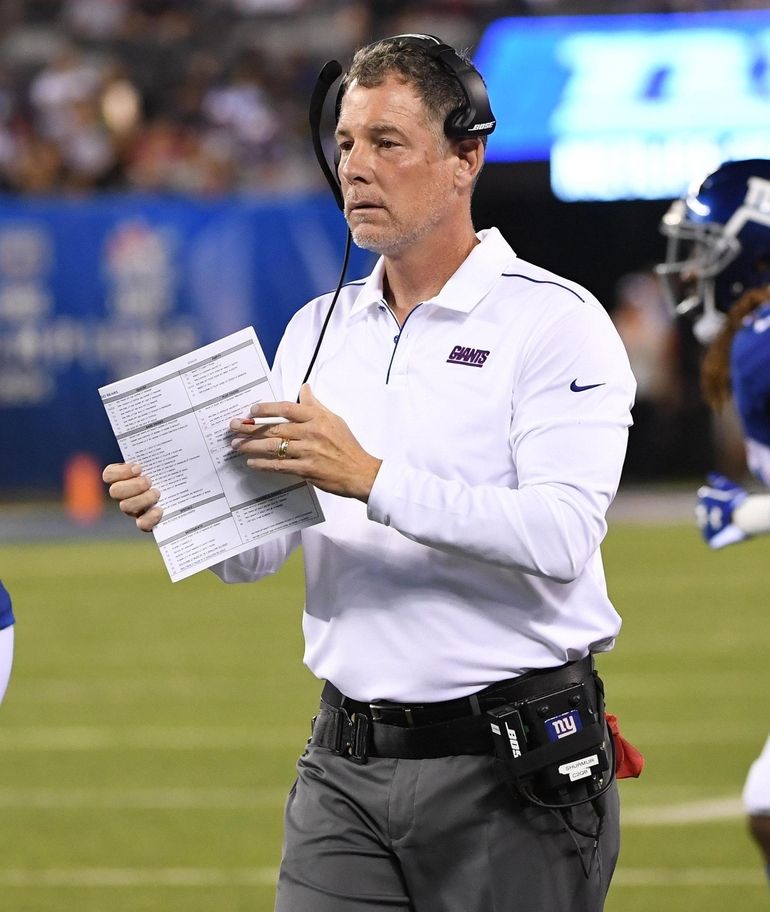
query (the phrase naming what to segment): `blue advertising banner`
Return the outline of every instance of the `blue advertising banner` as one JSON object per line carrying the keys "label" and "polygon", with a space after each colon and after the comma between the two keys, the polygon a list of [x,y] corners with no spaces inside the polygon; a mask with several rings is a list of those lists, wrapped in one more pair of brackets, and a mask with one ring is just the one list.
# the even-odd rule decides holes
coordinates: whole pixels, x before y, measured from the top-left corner
{"label": "blue advertising banner", "polygon": [[668,13],[502,18],[489,25],[479,43],[474,61],[484,75],[498,126],[489,139],[487,161],[549,161],[553,193],[562,200],[669,199],[682,195],[694,178],[707,174],[725,160],[770,156],[770,93],[767,86],[770,61],[770,9]]}
{"label": "blue advertising banner", "polygon": [[[59,489],[64,465],[76,453],[90,453],[101,464],[120,458],[96,388],[160,363],[249,325],[254,325],[270,362],[287,321],[307,300],[335,287],[344,253],[345,223],[333,201],[322,195],[262,200],[225,199],[202,201],[174,198],[104,197],[64,200],[35,200],[5,197],[0,202],[0,485],[5,489]],[[354,247],[347,279],[359,277],[371,268],[372,256]]]}

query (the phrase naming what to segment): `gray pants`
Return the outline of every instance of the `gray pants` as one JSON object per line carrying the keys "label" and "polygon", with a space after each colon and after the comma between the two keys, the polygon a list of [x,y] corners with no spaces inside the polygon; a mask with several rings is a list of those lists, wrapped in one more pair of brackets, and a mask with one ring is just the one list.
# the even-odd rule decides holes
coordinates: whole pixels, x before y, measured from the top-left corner
{"label": "gray pants", "polygon": [[[363,767],[326,749],[310,745],[298,763],[298,778],[289,795],[285,820],[285,844],[277,891],[276,912],[475,912],[601,912],[619,849],[619,810],[616,784],[604,796],[605,814],[603,831],[588,879],[584,874],[576,846],[557,813],[517,802],[501,782],[492,756],[463,756],[421,760],[371,758]],[[573,820],[579,829],[595,832],[597,816],[589,803],[573,809]],[[577,835],[586,865],[591,857],[593,839]]]}

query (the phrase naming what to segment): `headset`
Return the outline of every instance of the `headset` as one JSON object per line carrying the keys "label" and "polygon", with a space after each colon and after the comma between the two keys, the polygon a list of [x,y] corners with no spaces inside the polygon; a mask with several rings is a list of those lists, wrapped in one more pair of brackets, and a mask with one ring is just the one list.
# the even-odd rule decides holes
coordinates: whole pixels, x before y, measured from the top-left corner
{"label": "headset", "polygon": [[[449,139],[484,137],[492,133],[496,125],[483,79],[478,71],[452,48],[433,35],[425,34],[402,34],[383,39],[375,43],[393,44],[398,48],[414,47],[438,63],[455,78],[463,94],[463,103],[448,113],[444,125],[444,132]],[[318,162],[340,210],[344,212],[344,200],[337,172],[337,162],[331,167],[325,155],[320,133],[320,126],[325,100],[333,85],[343,74],[343,68],[337,60],[329,60],[321,70],[309,102],[309,121],[313,148]],[[349,260],[352,237],[348,229],[344,257],[337,287],[325,319],[313,354],[301,385],[307,382],[318,355],[324,336],[343,284]],[[346,86],[343,78],[335,103],[335,119],[338,119]]]}

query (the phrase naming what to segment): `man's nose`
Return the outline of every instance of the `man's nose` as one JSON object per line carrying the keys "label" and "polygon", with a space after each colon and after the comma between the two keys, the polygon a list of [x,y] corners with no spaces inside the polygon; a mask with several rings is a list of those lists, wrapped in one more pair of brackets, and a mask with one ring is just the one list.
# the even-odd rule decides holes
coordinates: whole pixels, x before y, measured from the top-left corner
{"label": "man's nose", "polygon": [[354,144],[350,149],[343,153],[340,162],[339,169],[339,173],[347,182],[351,183],[357,180],[362,181],[368,181],[371,177],[371,164],[365,148],[360,145]]}

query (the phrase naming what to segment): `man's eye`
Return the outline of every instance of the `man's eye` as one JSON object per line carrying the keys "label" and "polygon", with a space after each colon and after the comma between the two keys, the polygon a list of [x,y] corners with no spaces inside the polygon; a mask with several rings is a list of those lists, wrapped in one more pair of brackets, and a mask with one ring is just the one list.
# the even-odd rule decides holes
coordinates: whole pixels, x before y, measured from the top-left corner
{"label": "man's eye", "polygon": [[387,149],[394,148],[398,145],[395,141],[387,139],[380,139],[380,147]]}

